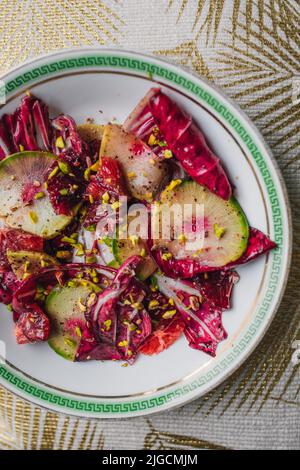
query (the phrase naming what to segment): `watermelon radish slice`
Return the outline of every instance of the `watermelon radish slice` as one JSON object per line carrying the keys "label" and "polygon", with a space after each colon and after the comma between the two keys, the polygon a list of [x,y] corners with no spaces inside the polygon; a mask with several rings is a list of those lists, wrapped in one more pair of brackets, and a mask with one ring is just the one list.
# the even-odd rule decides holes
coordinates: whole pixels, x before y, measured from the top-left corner
{"label": "watermelon radish slice", "polygon": [[110,124],[105,126],[100,151],[100,159],[103,157],[111,157],[119,162],[123,171],[127,186],[133,197],[142,200],[148,200],[157,193],[167,179],[167,169],[166,162],[160,160],[157,156],[146,144],[131,133],[127,133],[120,125]]}
{"label": "watermelon radish slice", "polygon": [[47,190],[44,184],[55,162],[55,158],[52,154],[40,152],[23,152],[9,157],[0,162],[0,196],[1,202],[0,213],[0,217],[4,217],[7,225],[13,228],[21,229],[32,234],[40,236],[44,238],[51,238],[55,236],[72,221],[73,215],[57,214],[52,204]]}
{"label": "watermelon radish slice", "polygon": [[[206,188],[193,181],[185,181],[172,189],[163,191],[161,197],[161,201],[165,207],[171,207],[173,204],[182,209],[182,219],[175,216],[171,222],[173,230],[178,235],[168,240],[156,240],[156,247],[160,247],[170,252],[166,256],[174,257],[176,259],[185,259],[190,258],[205,266],[214,267],[218,267],[223,266],[240,258],[247,248],[249,233],[249,228],[247,220],[242,210],[237,201],[233,198],[227,201],[217,196]],[[201,245],[198,249],[189,248],[193,245],[189,245],[184,241],[180,239],[180,229],[184,223],[184,231],[187,239],[189,240],[188,236],[202,233]],[[196,220],[197,215],[196,208],[196,204],[204,209],[201,213],[201,221]],[[192,208],[190,211],[191,216],[186,212],[188,207]]]}

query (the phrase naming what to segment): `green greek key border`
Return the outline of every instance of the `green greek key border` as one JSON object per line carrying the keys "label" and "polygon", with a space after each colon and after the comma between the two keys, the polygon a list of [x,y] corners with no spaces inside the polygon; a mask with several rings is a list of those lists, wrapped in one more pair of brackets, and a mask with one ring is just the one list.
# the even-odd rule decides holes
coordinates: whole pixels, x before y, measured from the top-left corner
{"label": "green greek key border", "polygon": [[173,70],[144,59],[128,57],[104,53],[99,53],[88,55],[59,60],[33,68],[6,83],[6,92],[7,96],[24,86],[31,84],[43,78],[71,70],[89,69],[94,68],[124,69],[140,73],[145,76],[153,75],[157,78],[161,78],[191,93],[211,108],[226,121],[228,125],[247,147],[252,156],[263,179],[269,198],[272,214],[274,238],[279,247],[271,256],[272,263],[270,271],[269,283],[261,305],[248,329],[242,338],[228,354],[204,375],[173,390],[152,397],[130,401],[117,402],[85,400],[54,393],[43,386],[37,386],[27,381],[4,365],[0,365],[0,375],[3,381],[11,385],[15,390],[49,405],[54,405],[65,410],[76,411],[98,415],[109,414],[128,414],[159,408],[167,403],[189,394],[205,385],[218,376],[232,364],[248,346],[257,333],[267,314],[277,288],[282,266],[283,223],[280,203],[276,188],[267,164],[254,140],[239,120],[228,108],[209,92],[190,79]]}

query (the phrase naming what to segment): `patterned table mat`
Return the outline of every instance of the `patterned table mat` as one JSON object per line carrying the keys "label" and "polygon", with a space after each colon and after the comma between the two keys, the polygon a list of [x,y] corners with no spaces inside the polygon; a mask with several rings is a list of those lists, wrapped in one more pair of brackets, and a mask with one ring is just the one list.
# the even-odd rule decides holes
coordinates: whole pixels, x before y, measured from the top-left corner
{"label": "patterned table mat", "polygon": [[205,397],[179,409],[145,418],[121,420],[86,420],[49,412],[16,397],[0,387],[0,448],[7,449],[142,449],[217,449],[222,448],[245,449],[267,448],[300,449],[300,392],[299,365],[296,360],[300,329],[300,124],[300,3],[295,0],[108,0],[101,1],[47,0],[0,0],[0,74],[29,58],[55,50],[86,45],[102,45],[122,48],[143,50],[169,59],[185,66],[215,83],[240,105],[259,128],[272,149],[285,179],[291,201],[294,221],[294,251],[289,281],[280,309],[263,341],[242,367],[227,381]]}

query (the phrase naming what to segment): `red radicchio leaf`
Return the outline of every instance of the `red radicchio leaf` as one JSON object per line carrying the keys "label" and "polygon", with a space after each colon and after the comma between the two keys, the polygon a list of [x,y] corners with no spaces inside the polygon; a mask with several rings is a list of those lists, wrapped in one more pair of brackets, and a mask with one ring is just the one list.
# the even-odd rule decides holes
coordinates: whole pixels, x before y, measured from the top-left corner
{"label": "red radicchio leaf", "polygon": [[97,302],[91,314],[95,333],[97,338],[104,347],[104,351],[97,347],[93,353],[93,357],[101,354],[102,359],[122,359],[132,363],[136,355],[140,345],[151,332],[151,320],[147,312],[142,303],[146,293],[141,283],[134,278],[135,270],[142,259],[137,256],[133,256],[126,261],[117,272],[115,278],[110,287],[106,288],[98,297]]}
{"label": "red radicchio leaf", "polygon": [[208,273],[201,274],[196,277],[194,281],[199,287],[201,291],[202,296],[212,305],[218,308],[225,310],[229,309],[232,305],[230,304],[233,287],[239,280],[239,276],[237,272],[230,270],[225,271],[216,271]]}
{"label": "red radicchio leaf", "polygon": [[250,228],[250,233],[247,247],[243,255],[237,260],[224,266],[216,268],[200,264],[197,260],[188,258],[184,259],[171,258],[165,261],[162,257],[163,253],[161,249],[157,249],[153,248],[153,242],[149,239],[149,247],[153,257],[162,271],[167,275],[174,278],[180,277],[183,278],[192,278],[200,273],[212,271],[226,270],[246,263],[252,260],[276,247],[276,243],[260,231],[254,228]]}
{"label": "red radicchio leaf", "polygon": [[4,159],[7,156],[13,153],[15,153],[16,149],[12,140],[12,133],[10,129],[9,125],[11,118],[10,116],[6,115],[4,115],[0,120],[0,160]]}
{"label": "red radicchio leaf", "polygon": [[92,314],[92,322],[99,338],[104,341],[105,341],[115,345],[117,329],[117,307],[121,294],[125,291],[135,274],[135,269],[142,259],[138,256],[134,256],[129,258],[118,270],[110,287],[106,288],[98,297],[97,302],[94,307]]}
{"label": "red radicchio leaf", "polygon": [[[156,275],[159,290],[168,297],[173,299],[177,309],[185,323],[185,328],[184,332],[192,348],[198,349],[214,356],[219,342],[227,338],[227,334],[222,325],[222,312],[223,310],[217,302],[212,302],[210,296],[204,296],[208,292],[206,287],[202,287],[197,282],[176,280],[160,275]],[[232,287],[229,283],[227,290],[230,296]],[[217,290],[220,286],[216,285],[213,287]],[[224,304],[228,305],[228,302]]]}
{"label": "red radicchio leaf", "polygon": [[149,103],[150,99],[157,94],[158,89],[152,88],[148,92],[142,99],[128,117],[124,123],[123,126],[126,132],[131,132],[141,139],[145,141],[152,132],[154,127],[157,125],[152,114]]}
{"label": "red radicchio leaf", "polygon": [[159,89],[151,89],[127,119],[124,124],[124,128],[133,132],[141,138],[148,140],[148,137],[156,124],[167,145],[174,155],[180,162],[184,170],[198,183],[205,186],[219,196],[227,200],[231,198],[232,189],[226,174],[219,160],[213,152],[209,148],[201,131],[192,120],[190,116],[188,116],[181,110],[177,104],[173,101]]}
{"label": "red radicchio leaf", "polygon": [[51,147],[50,144],[52,133],[49,116],[48,108],[43,102],[32,95],[27,95],[23,97],[20,105],[13,114],[3,116],[0,121],[0,159],[20,151],[21,146],[26,150],[45,150],[49,151]]}

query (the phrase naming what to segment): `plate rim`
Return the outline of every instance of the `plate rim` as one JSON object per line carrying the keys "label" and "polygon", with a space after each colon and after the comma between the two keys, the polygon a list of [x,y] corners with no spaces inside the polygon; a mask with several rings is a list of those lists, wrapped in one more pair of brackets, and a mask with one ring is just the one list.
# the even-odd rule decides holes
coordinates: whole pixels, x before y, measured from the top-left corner
{"label": "plate rim", "polygon": [[[111,412],[104,411],[87,413],[89,412],[65,408],[61,405],[45,406],[41,399],[19,390],[16,392],[13,385],[4,383],[3,377],[0,377],[0,383],[14,394],[45,409],[75,416],[94,418],[126,418],[156,413],[182,406],[208,393],[229,378],[248,358],[257,347],[265,335],[278,309],[284,294],[290,270],[292,251],[292,224],[291,209],[286,185],[276,160],[268,144],[264,139],[260,132],[243,110],[217,86],[189,69],[174,62],[151,54],[132,50],[94,46],[95,47],[79,47],[53,51],[28,60],[17,66],[12,68],[0,77],[4,82],[11,74],[15,74],[25,68],[47,59],[57,59],[61,56],[68,56],[68,54],[81,55],[95,53],[125,56],[128,54],[141,60],[156,61],[163,67],[171,66],[179,72],[189,75],[197,81],[203,84],[217,94],[237,112],[245,122],[254,137],[266,154],[270,161],[279,183],[274,186],[282,192],[282,208],[287,221],[286,231],[288,236],[286,241],[287,253],[286,259],[283,265],[283,277],[280,284],[280,293],[277,297],[276,303],[258,331],[252,344],[239,356],[238,361],[207,388],[190,395],[182,395],[177,398],[152,408],[147,408],[143,410]],[[135,397],[138,400],[142,393]],[[169,392],[167,385],[165,393]],[[108,403],[114,400],[107,399]],[[121,399],[116,396],[116,400]],[[34,83],[38,84],[39,80]]]}

